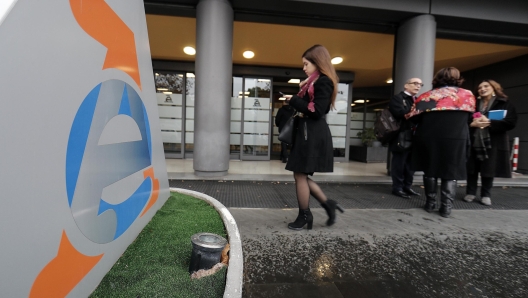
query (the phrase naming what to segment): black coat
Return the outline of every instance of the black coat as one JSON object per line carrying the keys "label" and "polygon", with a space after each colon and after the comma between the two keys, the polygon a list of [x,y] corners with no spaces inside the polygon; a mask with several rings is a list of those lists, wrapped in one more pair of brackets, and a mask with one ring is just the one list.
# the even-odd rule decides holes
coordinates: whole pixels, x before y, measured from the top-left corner
{"label": "black coat", "polygon": [[[507,131],[512,130],[515,126],[517,122],[517,116],[515,108],[507,99],[501,98],[496,98],[489,110],[507,110],[506,117],[502,120],[492,120],[489,129],[491,148],[488,152],[488,159],[483,160],[480,165],[480,173],[482,177],[496,177],[511,178],[511,171],[509,139]],[[467,164],[468,173],[474,173],[476,159],[474,149],[472,149],[470,157]],[[470,132],[472,143],[474,137],[474,133],[477,128],[470,128]],[[477,107],[480,107],[480,100],[477,100]],[[488,113],[483,114],[487,117]]]}
{"label": "black coat", "polygon": [[[409,113],[414,102],[413,97],[409,95],[402,91],[392,97],[389,103],[389,110],[395,119],[401,121],[400,127],[400,131],[403,130],[410,130],[412,127],[412,123],[410,120],[406,120],[404,116],[405,114]],[[397,138],[393,138],[389,143],[389,147],[393,150],[396,142],[397,142]]]}
{"label": "black coat", "polygon": [[276,115],[275,118],[275,125],[279,128],[279,132],[280,132],[288,120],[293,114],[294,113],[294,109],[289,105],[284,105],[278,110]]}
{"label": "black coat", "polygon": [[296,127],[294,141],[288,161],[286,166],[286,170],[303,173],[324,172],[333,172],[333,147],[332,138],[329,127],[324,117],[329,112],[331,103],[331,98],[334,88],[333,82],[327,76],[321,75],[314,85],[314,100],[315,112],[308,111],[309,96],[307,91],[303,99],[295,95],[290,99],[290,105],[298,111],[304,114],[303,118],[296,117]]}
{"label": "black coat", "polygon": [[434,111],[430,112],[425,112],[410,119],[417,123],[417,128],[413,139],[411,168],[416,171],[423,171],[426,177],[433,177],[445,179],[460,180],[465,180],[467,177],[466,164],[470,149],[469,128],[469,123],[472,118],[472,113],[463,111]]}

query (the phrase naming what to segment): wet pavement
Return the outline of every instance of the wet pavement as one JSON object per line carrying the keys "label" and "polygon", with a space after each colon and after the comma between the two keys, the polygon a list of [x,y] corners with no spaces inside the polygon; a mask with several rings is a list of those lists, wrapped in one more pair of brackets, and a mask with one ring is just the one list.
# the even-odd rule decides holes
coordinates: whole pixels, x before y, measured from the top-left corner
{"label": "wet pavement", "polygon": [[407,200],[390,195],[390,185],[363,184],[319,183],[324,191],[346,208],[346,213],[338,215],[338,222],[332,227],[325,227],[326,215],[316,202],[311,202],[314,219],[313,230],[292,231],[287,228],[287,223],[293,221],[297,214],[294,185],[290,182],[212,181],[173,181],[170,186],[190,189],[208,194],[227,206],[235,219],[241,234],[244,257],[244,282],[243,297],[528,297],[528,188],[516,187],[498,187],[493,189],[492,206],[488,207],[475,203],[463,203],[464,187],[459,187],[452,218],[447,219],[440,217],[438,212],[428,213],[420,209],[424,202],[423,189],[416,187],[422,196]]}

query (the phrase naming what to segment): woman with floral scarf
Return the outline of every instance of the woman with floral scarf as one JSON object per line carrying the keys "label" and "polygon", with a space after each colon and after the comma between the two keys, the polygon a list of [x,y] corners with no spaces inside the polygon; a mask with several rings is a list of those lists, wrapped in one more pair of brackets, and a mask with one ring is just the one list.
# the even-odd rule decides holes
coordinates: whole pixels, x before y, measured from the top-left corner
{"label": "woman with floral scarf", "polygon": [[450,216],[456,194],[457,180],[466,179],[466,163],[470,148],[469,124],[475,111],[475,98],[471,92],[460,87],[463,82],[459,70],[453,67],[449,67],[440,70],[435,75],[432,83],[433,89],[420,95],[416,100],[411,110],[405,117],[417,124],[412,149],[412,161],[411,166],[413,170],[425,172],[423,177],[426,198],[425,211],[430,212],[436,209],[437,179],[441,178],[441,193],[439,213],[444,217]]}

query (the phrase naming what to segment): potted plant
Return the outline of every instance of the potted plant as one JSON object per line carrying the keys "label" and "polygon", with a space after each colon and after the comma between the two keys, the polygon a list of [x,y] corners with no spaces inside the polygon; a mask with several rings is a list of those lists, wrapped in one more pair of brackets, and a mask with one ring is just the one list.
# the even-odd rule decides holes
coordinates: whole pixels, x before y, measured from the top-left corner
{"label": "potted plant", "polygon": [[367,128],[357,133],[357,137],[360,138],[364,146],[350,146],[349,156],[350,160],[354,160],[364,162],[386,162],[387,154],[387,147],[381,146],[381,142],[377,141],[376,134],[375,136],[374,128]]}
{"label": "potted plant", "polygon": [[361,141],[365,146],[372,147],[373,142],[378,140],[377,139],[374,130],[374,128],[367,128],[357,133],[357,138],[358,136],[361,140]]}

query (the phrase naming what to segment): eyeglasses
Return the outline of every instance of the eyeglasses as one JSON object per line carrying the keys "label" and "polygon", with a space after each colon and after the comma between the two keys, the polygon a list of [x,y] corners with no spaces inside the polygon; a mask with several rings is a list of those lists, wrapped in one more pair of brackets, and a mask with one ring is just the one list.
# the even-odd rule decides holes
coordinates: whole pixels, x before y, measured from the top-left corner
{"label": "eyeglasses", "polygon": [[423,87],[424,84],[423,83],[415,82],[409,82],[406,84],[412,84],[416,86]]}

